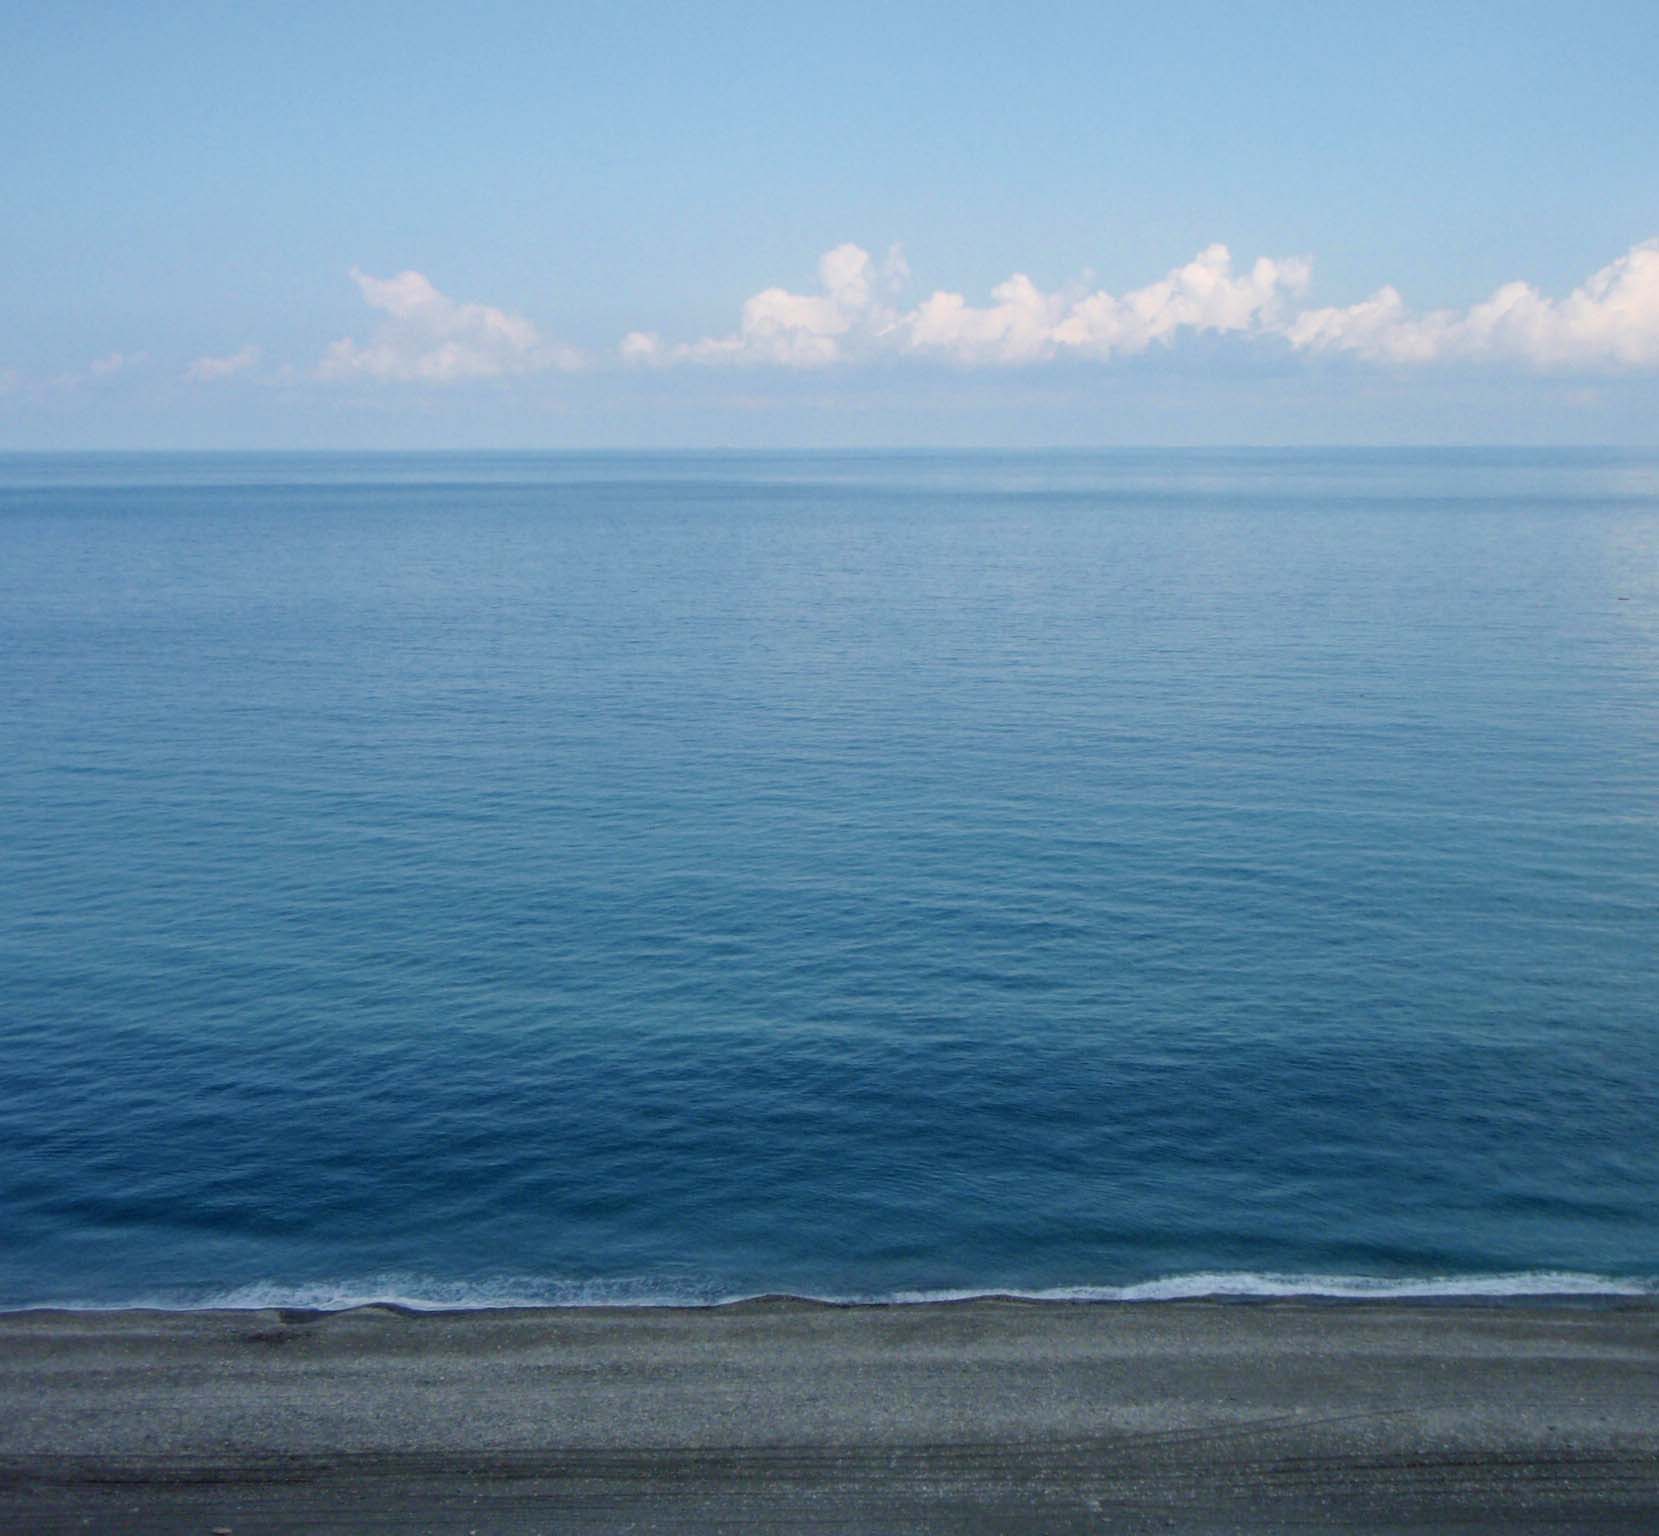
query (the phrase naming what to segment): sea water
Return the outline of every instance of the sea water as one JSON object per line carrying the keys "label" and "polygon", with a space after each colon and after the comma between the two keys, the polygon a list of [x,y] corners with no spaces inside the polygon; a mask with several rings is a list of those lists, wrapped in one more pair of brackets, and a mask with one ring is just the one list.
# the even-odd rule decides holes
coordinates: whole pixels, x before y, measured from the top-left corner
{"label": "sea water", "polygon": [[995,1291],[1126,1296],[1309,1290],[1353,1294],[1652,1289],[1659,1270],[1659,457],[1610,452],[1260,452],[996,455],[6,456],[0,469],[0,1305],[703,1300],[764,1292],[882,1298]]}

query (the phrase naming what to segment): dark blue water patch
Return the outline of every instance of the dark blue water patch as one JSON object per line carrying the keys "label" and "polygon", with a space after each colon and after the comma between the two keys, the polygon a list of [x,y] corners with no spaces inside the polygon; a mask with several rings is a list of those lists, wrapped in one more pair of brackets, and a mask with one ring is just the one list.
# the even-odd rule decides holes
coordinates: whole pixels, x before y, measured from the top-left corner
{"label": "dark blue water patch", "polygon": [[0,888],[0,1303],[373,1293],[530,1299],[1136,1288],[1170,1275],[1345,1276],[1348,1287],[1567,1272],[1640,1282],[1659,1271],[1659,810],[1659,462],[1636,455],[1381,454],[5,459],[0,465],[0,694],[11,745],[0,767],[7,878]]}

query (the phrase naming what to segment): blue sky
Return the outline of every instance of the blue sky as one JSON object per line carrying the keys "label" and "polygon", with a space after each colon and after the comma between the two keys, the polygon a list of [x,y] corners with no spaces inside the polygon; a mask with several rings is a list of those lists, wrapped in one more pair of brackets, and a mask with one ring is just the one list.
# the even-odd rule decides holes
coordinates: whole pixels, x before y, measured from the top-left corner
{"label": "blue sky", "polygon": [[0,447],[624,446],[1467,441],[1659,443],[1659,4],[883,5],[99,5],[11,1],[0,17]]}

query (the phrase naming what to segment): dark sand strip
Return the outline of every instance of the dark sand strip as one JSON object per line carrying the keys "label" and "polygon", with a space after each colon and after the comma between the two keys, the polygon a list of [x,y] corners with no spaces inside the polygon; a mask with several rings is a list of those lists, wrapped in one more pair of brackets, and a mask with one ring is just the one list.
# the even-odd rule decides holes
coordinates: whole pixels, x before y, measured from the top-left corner
{"label": "dark sand strip", "polygon": [[414,1316],[376,1307],[344,1313],[31,1313],[0,1316],[0,1527],[9,1532],[528,1532],[699,1531],[1016,1532],[1124,1531],[1659,1532],[1659,1307],[1643,1302],[1585,1306],[1214,1304],[1061,1305],[1008,1302],[847,1309],[778,1300],[711,1310],[503,1311]]}

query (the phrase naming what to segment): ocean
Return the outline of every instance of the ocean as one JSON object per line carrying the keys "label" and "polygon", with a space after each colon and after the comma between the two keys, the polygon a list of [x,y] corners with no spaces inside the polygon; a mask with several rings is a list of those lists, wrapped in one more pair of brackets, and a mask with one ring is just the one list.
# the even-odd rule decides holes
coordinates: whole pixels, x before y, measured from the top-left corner
{"label": "ocean", "polygon": [[1607,451],[1260,451],[929,454],[0,455],[0,1307],[699,1302],[746,1296],[1647,1293],[1659,1288],[1659,455]]}

